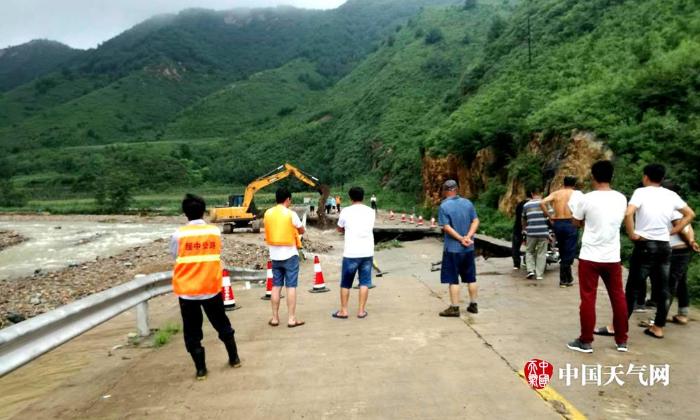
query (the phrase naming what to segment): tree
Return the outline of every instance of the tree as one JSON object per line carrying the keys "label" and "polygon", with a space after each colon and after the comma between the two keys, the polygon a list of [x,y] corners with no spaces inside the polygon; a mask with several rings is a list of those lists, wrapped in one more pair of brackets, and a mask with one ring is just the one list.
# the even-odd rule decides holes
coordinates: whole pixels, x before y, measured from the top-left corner
{"label": "tree", "polygon": [[27,200],[26,195],[20,191],[16,189],[14,185],[10,179],[0,180],[0,207],[21,207],[25,205]]}
{"label": "tree", "polygon": [[437,28],[432,28],[426,36],[425,39],[426,44],[434,44],[439,42],[443,40],[444,36],[441,30]]}
{"label": "tree", "polygon": [[465,10],[469,10],[474,9],[477,5],[477,0],[465,0],[464,2],[463,9]]}

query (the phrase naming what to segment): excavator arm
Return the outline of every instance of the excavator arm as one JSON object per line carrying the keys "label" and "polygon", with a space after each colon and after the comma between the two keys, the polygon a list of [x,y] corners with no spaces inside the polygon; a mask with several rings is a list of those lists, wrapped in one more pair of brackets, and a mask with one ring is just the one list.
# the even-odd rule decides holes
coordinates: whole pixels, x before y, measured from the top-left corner
{"label": "excavator arm", "polygon": [[[251,207],[255,194],[260,190],[274,183],[291,176],[296,178],[319,191],[320,195],[319,203],[317,208],[322,209],[326,200],[330,193],[329,189],[316,178],[287,163],[252,181],[246,188],[241,205],[218,208],[214,208],[210,210],[210,220],[213,222],[224,222],[224,233],[231,233],[233,229],[233,223],[247,223],[255,220],[255,215],[251,211]],[[325,216],[322,211],[318,211],[320,223],[325,224]]]}
{"label": "excavator arm", "polygon": [[247,187],[244,194],[243,208],[248,209],[252,202],[255,194],[261,189],[269,185],[291,176],[296,178],[312,187],[317,189],[320,194],[324,195],[324,189],[317,178],[314,177],[305,173],[287,162],[269,173],[258,178],[251,182]]}

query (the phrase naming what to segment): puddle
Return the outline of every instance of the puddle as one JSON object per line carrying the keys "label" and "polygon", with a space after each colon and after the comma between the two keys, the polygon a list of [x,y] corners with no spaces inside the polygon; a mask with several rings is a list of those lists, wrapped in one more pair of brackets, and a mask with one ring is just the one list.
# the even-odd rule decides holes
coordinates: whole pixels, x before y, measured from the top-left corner
{"label": "puddle", "polygon": [[35,270],[52,271],[93,260],[97,257],[106,257],[118,254],[130,248],[150,242],[157,239],[169,237],[177,226],[164,224],[110,223],[72,221],[66,222],[34,221],[14,222],[0,222],[0,230],[12,230],[29,239],[18,245],[7,248],[0,253],[0,279],[20,277],[31,275]]}

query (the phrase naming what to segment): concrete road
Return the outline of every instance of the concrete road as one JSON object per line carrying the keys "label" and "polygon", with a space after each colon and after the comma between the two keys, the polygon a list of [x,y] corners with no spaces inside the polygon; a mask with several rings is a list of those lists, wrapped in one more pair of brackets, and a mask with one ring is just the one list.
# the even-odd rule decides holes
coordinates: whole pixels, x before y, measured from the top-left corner
{"label": "concrete road", "polygon": [[[439,273],[430,273],[430,262],[440,260],[441,244],[432,238],[379,252],[377,262],[389,275],[375,280],[378,287],[371,291],[367,318],[342,320],[330,318],[337,305],[340,244],[321,260],[331,293],[308,294],[314,276],[311,261],[303,265],[298,316],[308,324],[296,329],[268,327],[269,303],[259,300],[261,289],[236,290],[241,309],[231,313],[244,367],[234,370],[225,366],[225,350],[207,325],[205,342],[210,373],[207,381],[195,382],[193,367],[179,334],[171,344],[157,350],[129,350],[128,357],[105,357],[106,349],[92,349],[89,358],[50,388],[35,392],[19,405],[16,389],[42,382],[41,371],[61,360],[70,365],[76,359],[70,351],[95,342],[97,335],[115,340],[130,322],[128,315],[107,324],[0,380],[0,406],[14,394],[14,411],[4,413],[11,418],[315,418],[580,418],[579,413],[594,418],[694,418],[700,357],[694,349],[700,344],[695,321],[685,327],[669,326],[665,340],[652,341],[633,326],[629,354],[616,353],[612,339],[596,341],[594,354],[571,353],[564,344],[578,334],[578,289],[559,289],[554,266],[541,283],[523,280],[522,273],[513,274],[509,260],[479,260],[480,314],[447,319],[436,316],[447,304],[446,288],[438,284]],[[670,364],[670,385],[645,387],[624,375],[625,385],[581,386],[580,378],[567,387],[557,376],[558,369],[568,363],[579,368],[581,364],[628,365]],[[537,357],[555,365],[555,380],[546,393],[537,394],[517,375],[527,360]],[[174,299],[167,296],[154,305],[158,322],[179,317]],[[598,305],[601,322],[610,316],[605,293],[601,288]],[[356,293],[352,293],[351,310],[356,308]]]}

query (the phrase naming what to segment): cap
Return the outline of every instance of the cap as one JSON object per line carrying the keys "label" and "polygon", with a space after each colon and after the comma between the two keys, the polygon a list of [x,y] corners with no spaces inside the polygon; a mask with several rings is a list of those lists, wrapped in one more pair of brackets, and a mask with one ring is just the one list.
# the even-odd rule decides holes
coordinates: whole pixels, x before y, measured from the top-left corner
{"label": "cap", "polygon": [[456,181],[451,179],[448,180],[443,183],[443,189],[446,190],[452,190],[457,189],[458,185]]}

